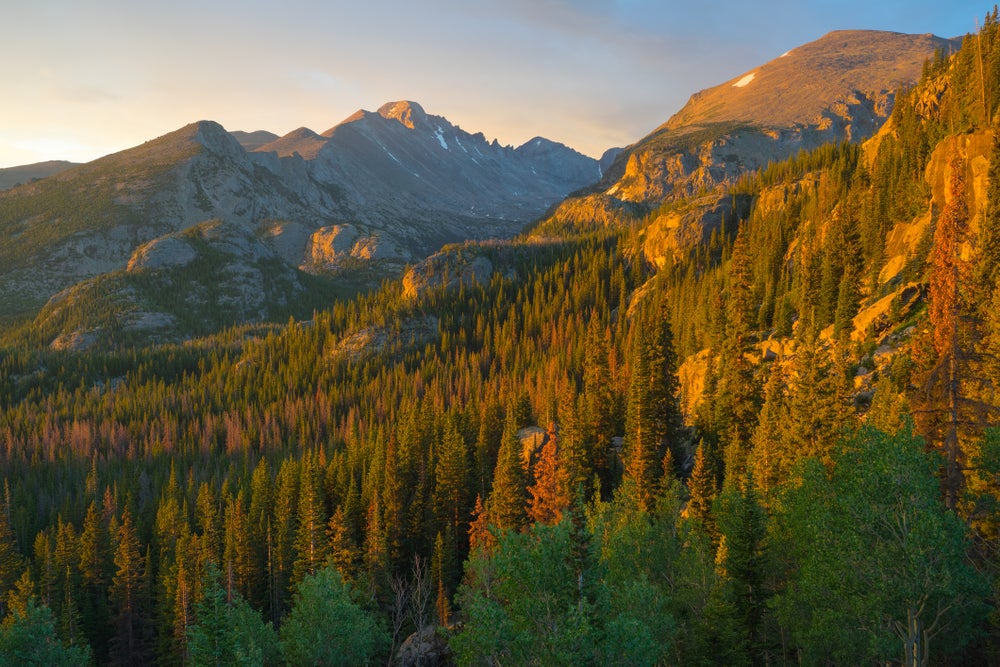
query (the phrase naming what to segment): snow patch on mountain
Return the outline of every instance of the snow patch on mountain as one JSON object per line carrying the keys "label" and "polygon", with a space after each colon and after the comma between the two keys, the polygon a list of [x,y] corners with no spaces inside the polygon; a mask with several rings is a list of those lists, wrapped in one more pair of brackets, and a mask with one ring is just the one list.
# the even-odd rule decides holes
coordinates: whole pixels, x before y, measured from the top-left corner
{"label": "snow patch on mountain", "polygon": [[753,81],[756,75],[756,71],[746,75],[740,79],[740,80],[733,84],[733,87],[742,88],[746,86]]}
{"label": "snow patch on mountain", "polygon": [[444,138],[442,128],[438,126],[435,132],[435,136],[443,149],[445,150],[449,150],[448,144],[446,142]]}

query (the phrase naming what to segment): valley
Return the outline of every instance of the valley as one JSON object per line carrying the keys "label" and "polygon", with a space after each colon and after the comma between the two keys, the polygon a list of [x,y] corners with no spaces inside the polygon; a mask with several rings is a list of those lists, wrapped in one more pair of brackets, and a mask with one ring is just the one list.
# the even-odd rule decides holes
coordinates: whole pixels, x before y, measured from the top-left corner
{"label": "valley", "polygon": [[652,133],[596,159],[540,137],[515,148],[472,134],[406,100],[356,113],[326,131],[233,132],[203,120],[126,151],[0,192],[0,462],[4,483],[0,515],[1,655],[42,645],[62,664],[994,664],[998,650],[1000,375],[1000,143],[1000,24],[994,9],[977,34],[955,39],[872,31],[835,31],[698,94]]}

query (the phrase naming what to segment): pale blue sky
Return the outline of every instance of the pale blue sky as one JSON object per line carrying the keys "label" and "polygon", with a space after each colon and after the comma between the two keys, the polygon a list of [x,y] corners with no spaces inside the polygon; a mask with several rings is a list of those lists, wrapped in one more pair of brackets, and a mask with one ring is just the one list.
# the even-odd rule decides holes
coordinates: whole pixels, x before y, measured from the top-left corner
{"label": "pale blue sky", "polygon": [[468,130],[515,145],[541,134],[597,157],[607,147],[632,143],[673,115],[692,93],[731,78],[833,29],[864,28],[954,36],[971,32],[993,4],[956,0],[853,0],[834,2],[695,0],[431,0],[271,1],[1,0],[0,9],[0,167],[52,159],[88,160],[135,145],[199,119],[215,119],[231,130],[267,129],[280,135],[303,125],[322,132],[360,108],[375,109],[390,100],[411,99]]}

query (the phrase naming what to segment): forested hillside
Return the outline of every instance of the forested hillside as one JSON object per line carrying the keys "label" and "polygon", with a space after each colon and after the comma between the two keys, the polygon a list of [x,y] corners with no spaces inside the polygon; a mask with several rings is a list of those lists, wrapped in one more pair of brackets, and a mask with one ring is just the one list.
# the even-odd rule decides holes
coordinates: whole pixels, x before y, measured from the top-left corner
{"label": "forested hillside", "polygon": [[595,211],[590,226],[549,219],[516,241],[452,245],[396,283],[281,326],[239,328],[181,345],[63,353],[26,342],[0,350],[0,591],[0,654],[15,661],[30,655],[47,664],[411,664],[444,654],[459,664],[839,664],[996,664],[1000,641],[996,603],[1000,582],[1000,431],[996,431],[1000,362],[1000,149],[994,137],[1000,111],[1000,27],[995,10],[957,54],[929,61],[919,85],[898,94],[891,120],[864,145],[829,145],[719,186],[712,196],[737,200],[704,245],[664,247],[659,226],[692,202],[672,202],[657,210]]}

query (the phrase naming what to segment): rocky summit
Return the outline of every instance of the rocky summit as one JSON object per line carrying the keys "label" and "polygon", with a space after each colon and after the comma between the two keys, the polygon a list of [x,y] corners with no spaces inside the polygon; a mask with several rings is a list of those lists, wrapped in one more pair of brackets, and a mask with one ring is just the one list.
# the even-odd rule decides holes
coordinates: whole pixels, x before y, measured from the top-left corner
{"label": "rocky summit", "polygon": [[563,221],[585,218],[590,210],[612,211],[637,205],[646,210],[735,182],[744,174],[830,142],[864,140],[877,132],[892,111],[895,92],[919,80],[924,64],[938,51],[948,53],[957,49],[961,42],[932,36],[876,31],[834,31],[815,41],[793,49],[730,80],[692,95],[687,104],[659,128],[619,153],[599,184],[587,195],[585,206],[579,200],[568,202],[555,216]]}
{"label": "rocky summit", "polygon": [[749,209],[746,203],[730,197],[727,190],[746,174],[831,142],[860,142],[874,135],[890,116],[897,91],[916,82],[936,52],[949,53],[960,47],[960,40],[878,31],[834,31],[815,41],[793,49],[730,80],[692,95],[687,104],[666,122],[644,138],[618,152],[597,185],[564,201],[539,229],[614,223],[625,217],[651,217],[643,250],[648,260],[661,265],[678,252],[691,249],[728,224],[730,230]]}
{"label": "rocky summit", "polygon": [[[288,285],[292,292],[275,297],[289,303],[301,289],[300,282],[286,270],[371,284],[425,257],[447,243],[514,235],[575,189],[597,182],[601,175],[599,162],[558,143],[537,137],[517,149],[486,140],[482,133],[470,134],[441,117],[428,114],[416,103],[403,101],[386,104],[376,112],[360,111],[321,134],[303,127],[281,138],[263,131],[230,133],[213,121],[197,122],[145,144],[0,193],[0,317],[21,319],[38,312],[51,297],[87,280],[83,293],[94,294],[93,279],[106,275],[119,282],[141,274],[145,289],[115,290],[108,299],[126,293],[128,312],[144,312],[151,304],[137,303],[134,295],[148,293],[148,285],[177,268],[176,256],[197,267],[210,256],[220,271],[238,277],[262,270],[258,250],[265,247],[279,278],[268,283]],[[235,233],[258,254],[247,258],[230,249],[220,253],[210,244],[181,244],[177,235],[209,221]],[[256,302],[230,309],[236,316],[264,317],[271,311]],[[232,283],[233,293],[249,294],[255,290]],[[178,321],[177,313],[167,313],[156,322]],[[81,327],[89,326],[84,308]]]}

